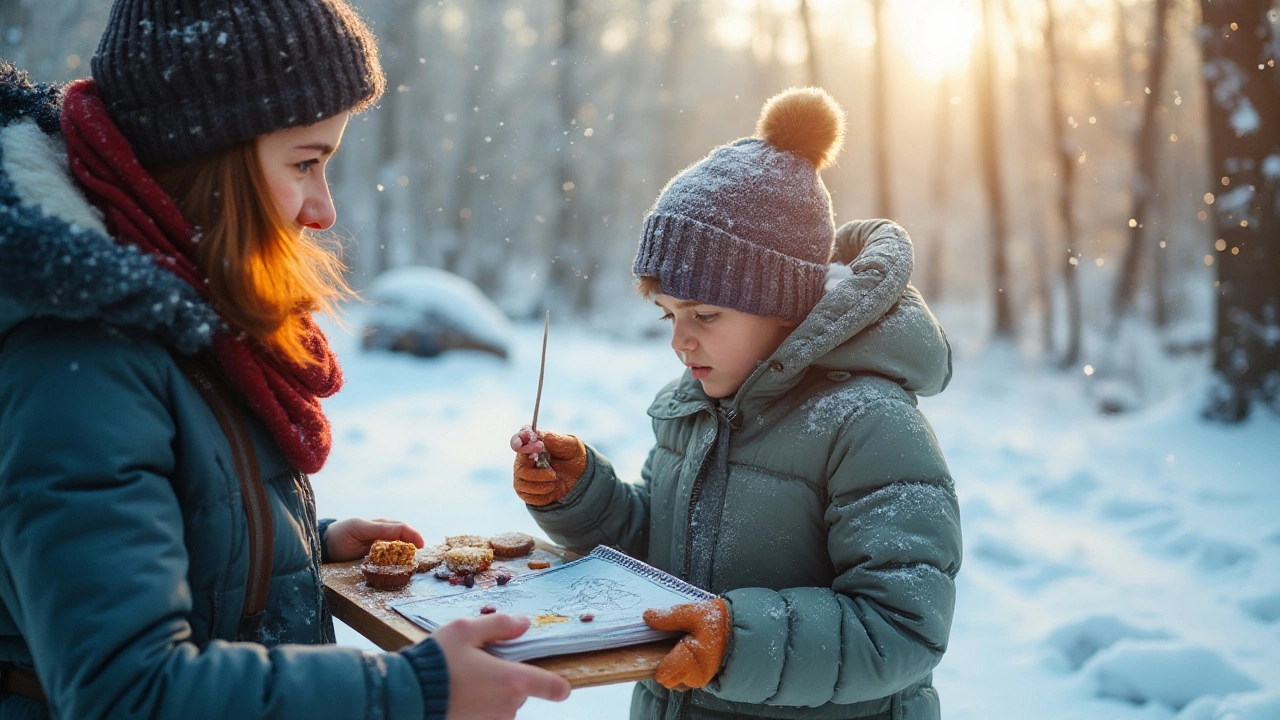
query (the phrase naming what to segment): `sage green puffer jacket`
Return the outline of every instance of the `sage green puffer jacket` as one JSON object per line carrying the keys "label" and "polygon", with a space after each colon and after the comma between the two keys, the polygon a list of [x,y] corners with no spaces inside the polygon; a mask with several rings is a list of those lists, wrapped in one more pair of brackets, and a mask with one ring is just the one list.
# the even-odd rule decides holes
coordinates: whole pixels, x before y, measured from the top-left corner
{"label": "sage green puffer jacket", "polygon": [[632,719],[687,718],[939,718],[941,713],[930,675],[946,649],[955,598],[954,579],[961,563],[960,521],[952,481],[934,433],[917,407],[916,396],[940,392],[950,379],[950,349],[946,337],[908,280],[913,263],[910,242],[902,228],[885,220],[845,224],[837,234],[837,260],[849,263],[852,275],[833,288],[777,351],[751,375],[730,402],[710,400],[688,373],[662,390],[650,408],[656,440],[637,485],[620,482],[606,459],[591,449],[585,474],[562,501],[530,512],[554,541],[581,552],[605,543],[722,595],[731,609],[732,633],[722,669],[706,689],[671,693],[651,680],[636,686]]}

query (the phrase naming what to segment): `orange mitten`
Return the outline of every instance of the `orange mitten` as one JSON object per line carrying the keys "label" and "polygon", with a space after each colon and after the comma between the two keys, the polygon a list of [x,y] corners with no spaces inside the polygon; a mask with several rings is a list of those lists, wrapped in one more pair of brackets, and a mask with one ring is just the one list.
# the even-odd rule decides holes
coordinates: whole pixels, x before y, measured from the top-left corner
{"label": "orange mitten", "polygon": [[574,436],[541,431],[538,435],[550,457],[551,468],[540,468],[536,466],[536,458],[523,454],[517,454],[514,466],[514,488],[518,496],[527,504],[541,507],[559,500],[569,493],[586,468],[587,461],[585,445]]}
{"label": "orange mitten", "polygon": [[682,631],[687,633],[660,663],[656,671],[655,679],[667,689],[694,689],[703,687],[712,680],[719,671],[730,633],[730,625],[728,609],[723,599],[716,598],[706,602],[677,605],[668,610],[647,609],[642,617],[652,629],[667,631]]}

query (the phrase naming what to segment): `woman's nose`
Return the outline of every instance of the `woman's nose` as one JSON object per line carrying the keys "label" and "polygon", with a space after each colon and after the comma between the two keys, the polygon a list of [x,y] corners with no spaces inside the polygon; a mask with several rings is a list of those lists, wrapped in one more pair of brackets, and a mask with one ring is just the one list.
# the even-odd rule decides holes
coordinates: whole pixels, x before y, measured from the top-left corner
{"label": "woman's nose", "polygon": [[321,180],[318,187],[308,192],[297,221],[305,227],[317,230],[327,230],[336,223],[336,211],[326,182]]}

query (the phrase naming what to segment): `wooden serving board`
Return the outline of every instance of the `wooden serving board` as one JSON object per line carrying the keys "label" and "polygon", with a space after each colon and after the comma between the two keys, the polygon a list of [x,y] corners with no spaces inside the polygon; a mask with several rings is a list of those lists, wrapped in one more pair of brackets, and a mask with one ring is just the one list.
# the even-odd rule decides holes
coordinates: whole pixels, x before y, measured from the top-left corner
{"label": "wooden serving board", "polygon": [[[388,602],[415,597],[429,596],[450,590],[447,581],[436,580],[431,573],[417,574],[408,588],[396,591],[381,591],[368,588],[359,567],[361,561],[323,564],[322,575],[326,596],[334,616],[384,650],[394,651],[427,638],[429,633],[387,606]],[[527,663],[552,671],[565,678],[575,688],[630,682],[652,678],[657,665],[674,645],[676,640],[664,640],[630,647],[534,659]],[[575,557],[568,551],[539,541],[533,555],[507,561],[495,560],[495,567],[505,567],[515,571],[529,572],[526,565],[529,560],[546,560],[555,566]]]}

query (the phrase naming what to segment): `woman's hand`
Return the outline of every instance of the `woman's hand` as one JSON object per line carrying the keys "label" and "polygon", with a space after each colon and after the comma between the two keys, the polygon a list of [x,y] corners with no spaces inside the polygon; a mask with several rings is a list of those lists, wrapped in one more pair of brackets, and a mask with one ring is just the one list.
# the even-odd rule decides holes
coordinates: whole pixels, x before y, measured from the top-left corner
{"label": "woman's hand", "polygon": [[529,697],[536,697],[552,701],[562,701],[570,695],[570,685],[564,678],[542,669],[528,665],[500,660],[482,649],[485,644],[513,639],[524,633],[529,624],[528,618],[497,614],[456,620],[441,627],[431,635],[445,656],[449,675],[450,690],[448,720],[510,720]]}
{"label": "woman's hand", "polygon": [[367,520],[356,518],[335,521],[329,525],[324,537],[329,561],[338,562],[360,559],[367,554],[373,542],[380,540],[397,540],[411,543],[420,549],[425,545],[422,535],[405,523],[383,519]]}

